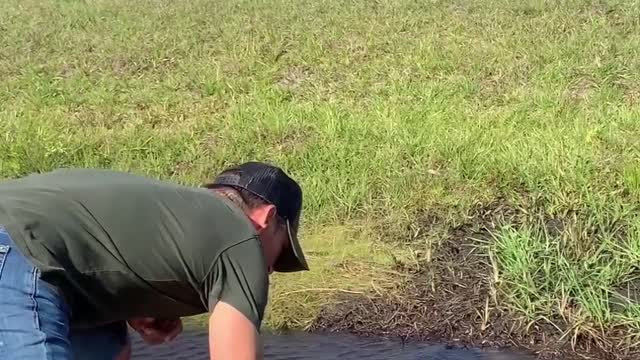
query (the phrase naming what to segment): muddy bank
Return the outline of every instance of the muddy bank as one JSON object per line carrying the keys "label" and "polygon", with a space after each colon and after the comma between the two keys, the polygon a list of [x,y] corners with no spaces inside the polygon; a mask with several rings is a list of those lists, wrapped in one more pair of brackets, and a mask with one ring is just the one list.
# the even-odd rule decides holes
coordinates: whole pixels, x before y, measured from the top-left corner
{"label": "muddy bank", "polygon": [[[337,300],[338,305],[323,309],[311,326],[311,330],[324,330],[365,335],[385,336],[410,340],[443,342],[453,346],[498,348],[525,351],[536,355],[537,359],[640,359],[640,347],[621,346],[626,334],[624,329],[601,329],[595,334],[572,332],[569,323],[560,318],[532,321],[525,320],[505,306],[495,285],[494,273],[487,255],[478,245],[478,241],[488,240],[498,224],[508,223],[516,226],[527,222],[531,213],[515,207],[502,199],[487,205],[480,205],[473,209],[468,222],[452,227],[433,253],[418,266],[406,266],[398,263],[397,270],[406,276],[394,287],[375,291],[364,295],[352,294],[342,294]],[[547,216],[544,223],[550,233],[562,233],[564,221]],[[424,225],[427,229],[437,226],[437,217],[427,216]]]}

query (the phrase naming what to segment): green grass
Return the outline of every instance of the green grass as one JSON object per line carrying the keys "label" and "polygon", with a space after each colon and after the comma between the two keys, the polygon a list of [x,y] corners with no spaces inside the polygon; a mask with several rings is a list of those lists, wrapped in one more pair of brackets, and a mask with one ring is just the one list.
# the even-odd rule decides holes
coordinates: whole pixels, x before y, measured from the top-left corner
{"label": "green grass", "polygon": [[[408,1],[188,1],[7,1],[0,6],[0,177],[13,177],[63,166],[104,167],[134,171],[189,184],[200,184],[226,165],[254,158],[280,163],[301,182],[305,191],[304,225],[315,273],[276,278],[272,323],[305,323],[316,310],[332,294],[316,291],[290,293],[302,289],[364,289],[392,262],[389,251],[405,252],[414,235],[408,229],[425,212],[438,214],[443,229],[462,220],[470,206],[505,194],[516,205],[566,222],[561,235],[545,234],[544,225],[532,220],[524,226],[499,228],[487,250],[494,252],[502,304],[530,320],[565,316],[570,326],[586,334],[603,327],[628,326],[636,337],[640,332],[639,305],[613,307],[608,301],[611,291],[636,276],[640,237],[637,206],[640,195],[640,106],[640,4],[636,1]],[[305,300],[294,310],[278,306],[278,293]],[[351,265],[363,272],[345,281]],[[348,230],[335,232],[323,240],[323,228]],[[572,304],[569,316],[560,304],[566,300]],[[531,205],[531,199],[541,199],[542,205]]]}

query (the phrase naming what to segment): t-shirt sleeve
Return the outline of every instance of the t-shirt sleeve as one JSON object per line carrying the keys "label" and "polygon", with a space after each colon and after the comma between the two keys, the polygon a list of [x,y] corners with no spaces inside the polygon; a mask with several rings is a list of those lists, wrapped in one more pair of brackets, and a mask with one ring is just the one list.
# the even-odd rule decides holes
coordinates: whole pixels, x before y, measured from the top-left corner
{"label": "t-shirt sleeve", "polygon": [[207,297],[208,309],[211,313],[218,301],[223,301],[231,305],[247,317],[259,331],[268,299],[268,293],[269,281],[260,243],[258,239],[254,238],[245,241],[231,247],[222,252],[206,278],[204,284],[204,293]]}

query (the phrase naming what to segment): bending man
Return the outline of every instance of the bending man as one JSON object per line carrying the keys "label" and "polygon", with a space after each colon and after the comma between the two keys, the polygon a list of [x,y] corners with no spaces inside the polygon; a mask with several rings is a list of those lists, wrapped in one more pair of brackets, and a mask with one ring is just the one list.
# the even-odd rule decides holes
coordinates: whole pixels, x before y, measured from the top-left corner
{"label": "bending man", "polygon": [[272,271],[289,272],[309,270],[297,237],[302,204],[302,193],[299,185],[279,168],[262,163],[250,162],[223,171],[213,182],[197,189],[117,171],[86,169],[63,169],[0,182],[0,359],[102,359],[127,358],[130,352],[127,333],[127,321],[149,344],[162,343],[175,337],[183,328],[179,318],[209,312],[210,355],[217,360],[236,359],[255,359],[261,351],[258,335],[268,297],[269,275]]}

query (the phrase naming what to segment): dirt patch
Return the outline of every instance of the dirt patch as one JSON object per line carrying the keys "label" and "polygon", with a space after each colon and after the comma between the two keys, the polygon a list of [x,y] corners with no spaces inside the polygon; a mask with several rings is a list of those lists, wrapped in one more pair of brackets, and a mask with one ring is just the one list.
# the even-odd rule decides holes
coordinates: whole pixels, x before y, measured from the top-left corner
{"label": "dirt patch", "polygon": [[110,60],[108,64],[113,75],[117,77],[123,77],[135,75],[150,71],[156,71],[163,72],[172,70],[176,68],[177,62],[175,58],[168,56],[160,58],[123,56],[118,56]]}
{"label": "dirt patch", "polygon": [[296,66],[290,68],[282,74],[280,78],[277,80],[277,84],[281,89],[292,91],[297,89],[301,87],[304,82],[311,76],[311,72],[309,68],[301,66]]}
{"label": "dirt patch", "polygon": [[595,81],[588,77],[580,77],[570,84],[566,92],[567,98],[573,101],[581,101],[588,100],[592,96],[593,92],[597,89],[597,85]]}
{"label": "dirt patch", "polygon": [[631,106],[637,106],[640,102],[640,84],[637,83],[628,79],[621,79],[617,81],[616,80],[615,84],[618,88],[622,90],[623,94],[623,99],[626,105]]}
{"label": "dirt patch", "polygon": [[[363,295],[341,295],[338,306],[324,309],[312,325],[313,330],[325,330],[370,335],[397,337],[407,340],[434,341],[447,343],[453,346],[489,347],[525,351],[535,354],[538,359],[627,359],[638,358],[638,353],[624,354],[614,346],[597,341],[598,337],[579,336],[573,339],[560,329],[549,323],[539,322],[527,324],[524,320],[515,317],[507,310],[499,306],[490,263],[477,242],[488,239],[499,224],[522,224],[527,216],[526,212],[511,205],[506,200],[499,200],[487,206],[480,205],[472,210],[467,222],[449,230],[445,238],[429,260],[424,260],[420,267],[398,264],[397,270],[409,275],[407,279],[391,289]],[[544,223],[549,232],[562,232],[565,224],[562,220],[549,217]],[[607,334],[611,339],[622,338],[621,330],[612,330]],[[432,227],[437,218],[427,215],[425,226]],[[558,319],[549,319],[556,324]]]}
{"label": "dirt patch", "polygon": [[293,152],[302,151],[309,143],[315,135],[315,129],[309,126],[294,126],[289,127],[281,132],[273,135],[272,141],[274,145],[273,149],[277,152]]}
{"label": "dirt patch", "polygon": [[640,89],[626,89],[624,95],[624,99],[626,104],[630,106],[635,106],[639,104],[640,104]]}

